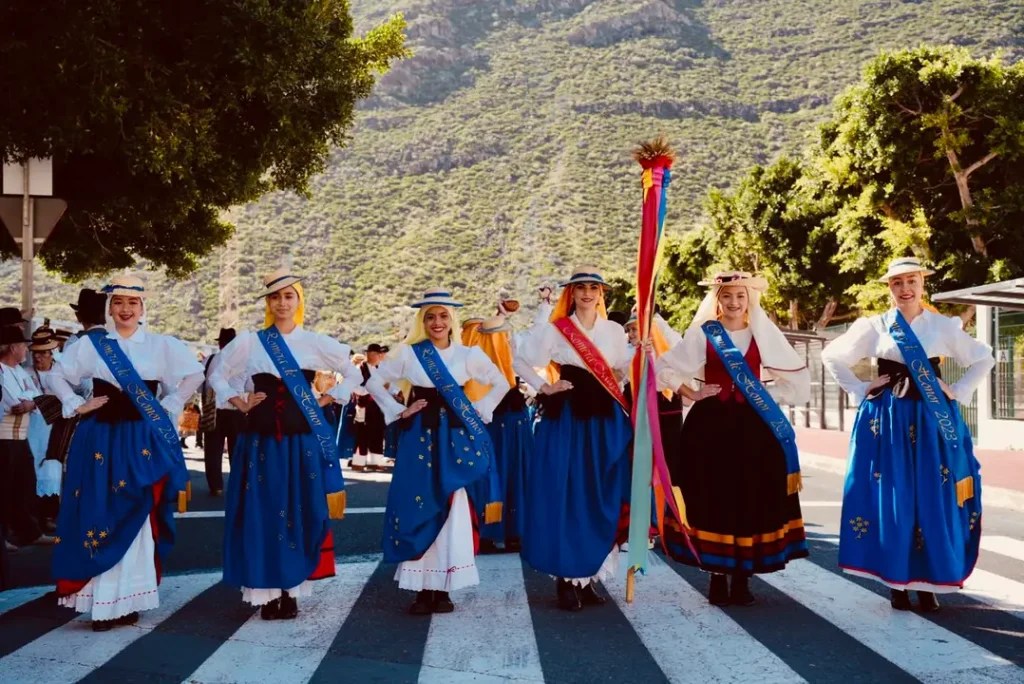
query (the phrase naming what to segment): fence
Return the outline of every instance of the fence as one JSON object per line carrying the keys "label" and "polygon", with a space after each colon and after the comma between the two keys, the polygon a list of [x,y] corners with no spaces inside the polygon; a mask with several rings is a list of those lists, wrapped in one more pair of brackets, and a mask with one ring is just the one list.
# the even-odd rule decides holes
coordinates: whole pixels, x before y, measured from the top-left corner
{"label": "fence", "polygon": [[[828,343],[830,338],[815,333],[783,331],[787,338],[799,354],[803,357],[811,375],[811,401],[803,406],[789,406],[789,417],[793,425],[821,429],[849,430],[856,415],[856,406],[851,406],[847,396],[821,363],[821,352]],[[977,439],[978,415],[977,398],[975,394],[968,404],[960,406],[962,415],[973,437]],[[963,376],[965,369],[950,359],[943,359],[941,366],[942,378],[951,384]],[[868,359],[854,367],[854,372],[863,380],[869,381],[877,378],[877,366]]]}

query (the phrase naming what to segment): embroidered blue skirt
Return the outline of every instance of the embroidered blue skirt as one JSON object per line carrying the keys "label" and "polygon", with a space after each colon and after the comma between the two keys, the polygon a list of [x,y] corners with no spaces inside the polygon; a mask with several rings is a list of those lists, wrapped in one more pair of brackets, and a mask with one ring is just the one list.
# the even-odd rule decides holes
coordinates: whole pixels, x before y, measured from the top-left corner
{"label": "embroidered blue skirt", "polygon": [[[495,449],[495,463],[491,465],[496,471],[497,491],[492,491],[491,478],[482,477],[467,490],[480,524],[480,538],[495,541],[517,540],[522,537],[525,526],[525,499],[527,466],[534,447],[534,438],[527,410],[524,406],[521,410],[496,412],[492,421],[487,427]],[[493,501],[503,501],[502,522],[484,525],[486,504]]]}
{"label": "embroidered blue skirt", "polygon": [[[848,573],[875,579],[893,588],[937,592],[954,592],[962,587],[978,559],[981,530],[981,485],[978,465],[968,431],[960,430],[964,437],[959,448],[967,451],[960,460],[966,472],[955,473],[953,460],[940,448],[938,431],[929,430],[922,400],[896,398],[888,388],[879,396],[861,403],[853,430],[849,466],[845,486],[840,534],[839,565]],[[973,475],[974,496],[958,506],[956,481]],[[954,419],[962,423],[959,407],[954,404]]]}
{"label": "embroidered blue skirt", "polygon": [[[182,453],[169,454],[159,448],[149,427],[141,420],[102,422],[92,415],[79,423],[72,439],[67,461],[56,535],[59,539],[52,558],[52,574],[57,580],[86,581],[109,570],[121,560],[154,509],[156,547],[158,558],[165,558],[173,546],[175,535],[174,508],[178,491],[184,490],[188,475]],[[158,502],[154,500],[154,489],[166,477]]]}
{"label": "embroidered blue skirt", "polygon": [[630,494],[632,429],[629,418],[616,407],[605,415],[594,415],[584,418],[575,416],[573,403],[567,400],[557,416],[546,410],[536,427],[534,452],[528,465],[525,524],[522,543],[522,556],[533,569],[561,578],[588,578],[597,574],[616,541],[624,504],[628,504]]}
{"label": "embroidered blue skirt", "polygon": [[385,562],[399,562],[417,559],[424,554],[437,537],[448,517],[450,497],[458,490],[470,487],[476,481],[487,478],[490,461],[472,434],[442,404],[435,390],[416,387],[415,399],[426,398],[429,406],[406,420],[398,421],[397,455],[391,484],[389,488],[382,539],[383,554]]}
{"label": "embroidered blue skirt", "polygon": [[328,474],[314,433],[284,434],[279,441],[276,436],[245,432],[240,436],[233,456],[225,503],[224,582],[230,586],[260,589],[290,589],[313,577],[321,559],[321,551],[330,530],[326,490]]}
{"label": "embroidered blue skirt", "polygon": [[337,442],[339,458],[343,460],[352,458],[356,445],[356,441],[354,425],[355,411],[355,402],[348,402],[341,410],[339,422],[340,422],[340,428],[336,423],[334,426],[337,431],[338,438]]}

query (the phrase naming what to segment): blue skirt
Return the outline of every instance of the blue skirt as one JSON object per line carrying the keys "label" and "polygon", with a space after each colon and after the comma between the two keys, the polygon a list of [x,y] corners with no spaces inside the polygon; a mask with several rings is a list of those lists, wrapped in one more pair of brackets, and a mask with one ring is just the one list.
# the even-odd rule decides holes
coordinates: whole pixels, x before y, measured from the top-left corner
{"label": "blue skirt", "polygon": [[[480,524],[480,538],[500,542],[522,538],[525,527],[525,497],[528,460],[534,447],[534,436],[526,408],[519,411],[507,411],[496,414],[487,428],[495,448],[495,462],[491,467],[496,470],[495,484],[498,491],[492,491],[492,478],[482,477],[467,490]],[[486,504],[493,501],[503,501],[502,522],[484,525]]]}
{"label": "blue skirt", "polygon": [[613,414],[582,419],[574,417],[571,404],[567,401],[558,417],[542,416],[535,430],[535,450],[528,469],[522,557],[536,570],[561,578],[583,578],[595,576],[616,542],[623,505],[628,504],[630,493],[632,428],[628,417],[616,408]]}
{"label": "blue skirt", "polygon": [[[279,442],[275,437],[246,432],[241,435],[232,456],[232,468],[225,501],[224,582],[233,587],[288,590],[313,577],[320,563],[322,548],[329,535],[329,518],[325,487],[327,479],[318,441],[313,433],[285,435]],[[323,549],[330,554],[333,561],[333,549]]]}
{"label": "blue skirt", "polygon": [[[853,430],[848,473],[845,484],[838,564],[848,573],[875,579],[893,588],[937,592],[951,592],[960,589],[973,570],[978,557],[981,529],[981,480],[969,433],[962,431],[969,472],[954,474],[953,464],[945,462],[939,446],[940,434],[929,429],[923,401],[897,398],[887,389],[881,396],[862,402]],[[958,506],[955,480],[970,474],[974,479],[974,496]],[[962,422],[957,405],[952,413]]]}
{"label": "blue skirt", "polygon": [[340,427],[337,441],[339,458],[343,460],[347,459],[351,459],[355,451],[356,441],[354,425],[355,413],[355,402],[348,402],[342,410],[340,420]]}
{"label": "blue skirt", "polygon": [[158,558],[165,558],[173,546],[175,537],[174,509],[178,491],[183,490],[188,476],[183,456],[179,448],[175,454],[159,447],[151,429],[141,420],[110,423],[88,417],[80,422],[73,436],[67,460],[56,535],[59,540],[55,547],[52,560],[52,572],[55,579],[76,582],[86,581],[110,569],[120,561],[150,516],[154,512],[156,550]]}

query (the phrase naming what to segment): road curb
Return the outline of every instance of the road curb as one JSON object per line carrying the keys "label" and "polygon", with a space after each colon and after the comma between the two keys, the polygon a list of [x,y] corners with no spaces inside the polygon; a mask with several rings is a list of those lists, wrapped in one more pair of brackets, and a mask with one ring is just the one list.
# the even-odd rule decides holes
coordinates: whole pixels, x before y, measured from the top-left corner
{"label": "road curb", "polygon": [[[984,485],[984,477],[982,477],[983,489],[982,499],[984,507],[989,507],[1009,510],[1017,512],[1024,512],[1024,492],[1000,487]],[[814,469],[845,476],[847,467],[846,460],[820,454],[801,451],[800,456],[801,467]]]}

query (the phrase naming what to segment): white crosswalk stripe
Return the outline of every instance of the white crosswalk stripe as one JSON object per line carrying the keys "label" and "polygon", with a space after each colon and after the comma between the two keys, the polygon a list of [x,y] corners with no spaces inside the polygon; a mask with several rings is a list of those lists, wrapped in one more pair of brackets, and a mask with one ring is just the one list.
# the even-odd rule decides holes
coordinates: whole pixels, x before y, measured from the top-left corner
{"label": "white crosswalk stripe", "polygon": [[[980,568],[972,577],[961,601],[981,600],[986,616],[1006,615],[998,625],[957,630],[958,621],[942,622],[947,614],[971,609],[947,603],[940,619],[891,610],[884,592],[871,591],[838,572],[809,561],[795,561],[785,571],[758,577],[776,591],[773,609],[721,609],[708,605],[703,582],[695,589],[695,575],[677,572],[664,559],[653,555],[646,575],[638,580],[636,601],[626,604],[624,576],[607,582],[608,606],[586,609],[567,623],[583,630],[605,610],[616,614],[621,629],[632,629],[638,639],[629,657],[646,659],[673,684],[756,681],[765,684],[795,684],[815,680],[814,672],[796,661],[801,651],[775,652],[751,633],[750,616],[764,610],[763,618],[785,630],[784,606],[794,603],[806,608],[804,620],[860,643],[866,657],[880,669],[897,667],[915,680],[945,684],[1024,683],[1024,648],[1000,646],[988,632],[1021,633],[1011,627],[1024,617],[1024,583]],[[180,672],[153,678],[190,684],[274,684],[345,680],[345,672],[333,672],[358,660],[361,673],[377,666],[376,661],[345,650],[355,624],[366,625],[367,608],[361,601],[376,601],[380,593],[364,590],[390,581],[390,572],[381,572],[377,558],[366,557],[338,565],[338,576],[316,583],[313,596],[301,599],[298,620],[267,622],[238,609],[241,599],[235,592],[205,592],[221,579],[218,573],[171,576],[162,583],[160,608],[143,614],[139,625],[92,633],[86,615],[60,622],[24,638],[12,653],[1,641],[12,632],[0,630],[1,682],[70,683],[91,675],[91,681],[122,681],[132,659],[123,655],[145,643],[148,649],[187,648],[189,624],[161,630],[162,623],[185,607],[236,615],[219,638],[196,637],[205,649]],[[422,683],[537,684],[564,680],[545,672],[545,659],[559,656],[561,644],[538,643],[538,630],[556,614],[553,583],[541,597],[536,574],[529,584],[516,554],[478,557],[481,585],[452,594],[458,609],[452,614],[421,618],[402,615],[402,604],[383,614],[396,623],[421,619],[420,644],[393,643],[394,650],[419,654],[408,680]],[[0,593],[0,617],[31,603],[44,611],[47,587]],[[601,637],[586,648],[615,650],[622,634],[595,632]],[[373,626],[390,649],[387,620]],[[232,605],[199,605],[209,601],[231,601]],[[1006,551],[1013,547],[997,539],[997,545]],[[567,644],[573,644],[573,634],[564,634]],[[53,615],[67,615],[54,606]]]}

